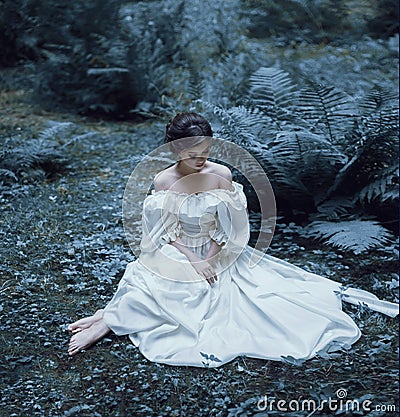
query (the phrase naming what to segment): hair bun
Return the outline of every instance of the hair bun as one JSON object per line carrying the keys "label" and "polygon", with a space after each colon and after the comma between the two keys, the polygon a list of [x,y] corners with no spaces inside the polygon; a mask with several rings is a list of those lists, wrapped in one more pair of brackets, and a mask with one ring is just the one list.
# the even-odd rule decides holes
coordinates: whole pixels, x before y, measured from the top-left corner
{"label": "hair bun", "polygon": [[212,137],[212,130],[211,126],[207,120],[202,116],[196,113],[190,112],[182,112],[177,114],[174,118],[170,119],[166,126],[166,131],[165,135],[164,144],[178,139],[189,137],[199,136],[203,136]]}

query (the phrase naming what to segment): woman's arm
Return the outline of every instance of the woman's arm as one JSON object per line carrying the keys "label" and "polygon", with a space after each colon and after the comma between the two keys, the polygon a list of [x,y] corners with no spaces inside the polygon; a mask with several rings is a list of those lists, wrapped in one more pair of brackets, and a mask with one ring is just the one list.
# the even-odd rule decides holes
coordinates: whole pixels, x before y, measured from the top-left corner
{"label": "woman's arm", "polygon": [[220,252],[222,245],[219,245],[216,241],[212,240],[211,243],[211,244],[206,256],[205,255],[205,260],[210,260]]}
{"label": "woman's arm", "polygon": [[195,262],[199,259],[197,255],[185,246],[181,239],[179,237],[175,240],[168,243],[176,248],[185,255],[190,262]]}
{"label": "woman's arm", "polygon": [[211,284],[217,280],[217,276],[214,269],[208,261],[207,259],[202,259],[184,245],[179,237],[174,241],[168,242],[173,246],[183,253],[188,259],[198,274],[204,278]]}

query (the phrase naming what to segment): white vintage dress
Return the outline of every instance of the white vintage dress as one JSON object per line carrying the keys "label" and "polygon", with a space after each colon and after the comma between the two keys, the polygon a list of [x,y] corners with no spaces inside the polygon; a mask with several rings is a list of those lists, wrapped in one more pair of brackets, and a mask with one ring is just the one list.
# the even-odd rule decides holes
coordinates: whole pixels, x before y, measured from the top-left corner
{"label": "white vintage dress", "polygon": [[[369,292],[353,288],[344,289],[339,283],[306,271],[274,257],[258,252],[263,257],[254,265],[249,261],[254,249],[248,245],[249,229],[245,197],[241,184],[233,182],[232,190],[220,189],[191,194],[168,191],[158,191],[148,195],[143,203],[141,253],[136,261],[129,263],[114,296],[104,310],[103,319],[116,335],[127,335],[148,360],[172,365],[203,366],[217,367],[241,355],[250,357],[299,363],[318,354],[323,355],[349,346],[358,340],[361,334],[355,322],[340,309],[342,300],[357,304],[362,303],[375,310],[393,317],[398,314],[398,304],[380,300]],[[178,237],[200,257],[204,257],[213,239],[223,246],[214,265],[218,275],[218,281],[211,285],[200,277],[184,255],[170,243]]]}

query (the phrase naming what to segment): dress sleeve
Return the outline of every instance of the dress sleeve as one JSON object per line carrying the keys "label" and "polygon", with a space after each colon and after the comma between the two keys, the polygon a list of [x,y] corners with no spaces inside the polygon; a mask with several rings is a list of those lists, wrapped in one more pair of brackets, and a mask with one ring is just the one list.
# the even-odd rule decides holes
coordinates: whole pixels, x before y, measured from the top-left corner
{"label": "dress sleeve", "polygon": [[171,204],[173,204],[173,200],[161,194],[162,195],[151,195],[145,199],[143,206],[142,219],[142,237],[140,247],[142,252],[152,252],[160,248],[166,244],[177,239],[180,234],[181,228],[180,224]]}
{"label": "dress sleeve", "polygon": [[215,230],[210,231],[210,238],[223,247],[220,249],[227,255],[228,252],[232,254],[240,254],[243,249],[247,244],[249,239],[250,233],[249,223],[247,211],[247,201],[242,188],[241,184],[235,183],[233,191],[226,190],[220,193],[221,199],[217,207],[216,226]]}
{"label": "dress sleeve", "polygon": [[221,223],[218,216],[217,216],[215,221],[216,223],[216,227],[215,229],[210,231],[209,234],[210,238],[215,241],[218,245],[222,246],[225,245],[228,240],[228,237],[221,225]]}

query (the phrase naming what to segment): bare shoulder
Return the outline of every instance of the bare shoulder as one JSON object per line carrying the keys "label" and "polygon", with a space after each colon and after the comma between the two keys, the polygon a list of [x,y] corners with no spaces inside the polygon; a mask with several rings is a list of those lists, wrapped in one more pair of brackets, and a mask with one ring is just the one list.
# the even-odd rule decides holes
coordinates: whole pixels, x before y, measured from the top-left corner
{"label": "bare shoulder", "polygon": [[226,166],[216,163],[210,161],[212,173],[219,176],[219,187],[225,189],[232,189],[232,174],[230,169]]}
{"label": "bare shoulder", "polygon": [[156,192],[160,190],[168,190],[174,182],[175,180],[175,175],[171,167],[168,168],[158,173],[155,177],[153,183],[154,181],[154,189]]}

